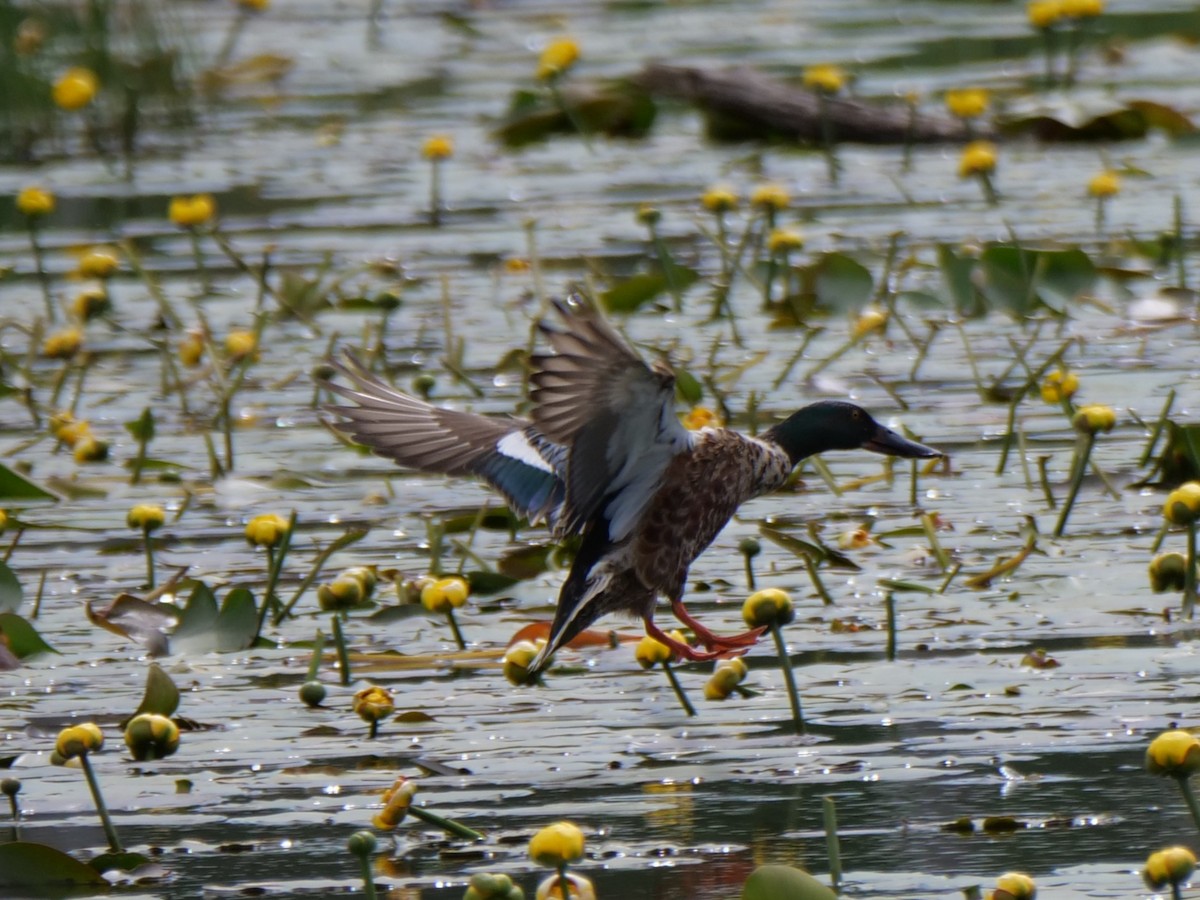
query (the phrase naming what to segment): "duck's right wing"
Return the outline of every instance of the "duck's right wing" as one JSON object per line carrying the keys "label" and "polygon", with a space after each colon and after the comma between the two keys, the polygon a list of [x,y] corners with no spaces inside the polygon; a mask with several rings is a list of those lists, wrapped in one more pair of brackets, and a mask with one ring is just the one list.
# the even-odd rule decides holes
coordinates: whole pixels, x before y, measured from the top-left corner
{"label": "duck's right wing", "polygon": [[501,420],[467,412],[436,407],[395,389],[364,368],[354,357],[347,354],[346,361],[331,360],[334,369],[348,380],[349,386],[325,380],[321,385],[354,405],[327,405],[323,408],[341,419],[334,426],[355,441],[409,468],[452,475],[478,475],[500,492],[515,511],[534,522],[544,518],[554,521],[567,490],[561,475],[567,450],[544,437],[534,427],[518,420]]}

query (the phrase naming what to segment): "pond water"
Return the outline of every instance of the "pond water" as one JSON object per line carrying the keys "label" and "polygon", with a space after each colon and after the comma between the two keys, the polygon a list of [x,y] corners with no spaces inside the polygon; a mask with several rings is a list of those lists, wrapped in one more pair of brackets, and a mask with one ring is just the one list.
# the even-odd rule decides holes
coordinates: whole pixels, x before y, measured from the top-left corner
{"label": "pond water", "polygon": [[[772,143],[712,144],[693,109],[665,104],[645,140],[557,137],[513,152],[492,136],[515,88],[529,88],[540,47],[560,33],[580,40],[579,79],[629,76],[651,59],[707,66],[746,64],[786,77],[827,60],[854,70],[862,97],[917,95],[930,113],[947,87],[989,85],[1012,111],[1053,104],[1082,109],[1146,98],[1196,116],[1199,16],[1189,3],[1109,3],[1071,91],[1034,90],[1042,53],[1020,5],[963,2],[799,4],[785,2],[384,4],[372,27],[367,4],[293,1],[248,20],[232,58],[272,54],[291,63],[281,80],[238,84],[199,106],[196,128],[148,134],[128,180],[63,135],[37,165],[0,168],[0,194],[37,182],[57,193],[58,209],[38,234],[57,295],[68,298],[80,249],[130,239],[184,329],[205,320],[216,338],[254,325],[259,286],[232,258],[254,267],[269,253],[271,286],[292,299],[327,291],[330,304],[265,320],[259,357],[233,401],[234,471],[214,480],[204,435],[224,454],[209,380],[164,395],[160,341],[176,345],[183,331],[156,328],[163,306],[127,261],[111,283],[114,316],[86,326],[88,361],[76,412],[112,444],[108,462],[80,465],[35,422],[19,392],[0,398],[0,460],[63,495],[59,503],[8,507],[27,527],[9,561],[27,596],[20,610],[56,650],[0,675],[0,758],[23,783],[21,835],[89,858],[105,843],[79,771],[49,765],[56,731],[71,719],[101,721],[110,744],[94,761],[124,844],[155,856],[162,879],[117,888],[124,897],[333,896],[362,891],[346,838],[369,824],[395,774],[420,776],[420,801],[487,834],[471,845],[410,820],[380,846],[374,875],[389,898],[460,898],[472,872],[507,871],[531,891],[541,875],[525,853],[529,834],[558,818],[575,820],[589,836],[584,872],[602,897],[732,898],[755,865],[776,860],[827,874],[821,798],[836,798],[848,896],[878,898],[953,897],[1012,868],[1032,873],[1047,898],[1149,897],[1138,873],[1151,850],[1197,839],[1175,785],[1143,773],[1144,746],[1158,730],[1195,719],[1200,665],[1195,624],[1177,617],[1177,594],[1151,594],[1145,573],[1162,520],[1162,491],[1138,487],[1147,432],[1174,388],[1173,418],[1186,422],[1197,406],[1196,321],[1189,294],[1162,296],[1172,315],[1147,322],[1137,312],[1180,274],[1132,253],[1127,237],[1150,241],[1173,229],[1175,197],[1191,213],[1200,172],[1192,141],[1155,134],[1134,142],[1002,143],[996,207],[957,173],[958,146],[894,147],[842,146],[836,187],[821,152]],[[344,300],[398,293],[382,342],[390,376],[402,387],[428,372],[436,401],[506,415],[522,404],[521,369],[500,363],[528,341],[543,300],[579,283],[600,289],[655,262],[638,206],[661,209],[659,230],[675,259],[702,274],[677,312],[644,308],[615,320],[646,353],[661,350],[723,397],[737,426],[765,423],[819,396],[849,397],[949,454],[949,469],[853,483],[884,471],[869,454],[827,454],[838,496],[810,465],[796,490],[749,503],[692,569],[688,605],[717,632],[739,631],[746,587],[739,541],[758,536],[757,582],[792,592],[799,614],[785,632],[808,726],[795,735],[774,645],[766,639],[747,656],[749,697],[703,701],[710,664],[677,667],[700,715],[686,717],[661,672],[641,670],[628,646],[564,651],[541,687],[514,688],[502,676],[498,657],[521,626],[549,619],[564,572],[554,569],[473,601],[457,613],[472,653],[458,654],[444,619],[352,611],[341,624],[354,657],[352,685],[339,686],[332,656],[322,670],[330,695],[317,710],[299,703],[315,632],[331,628],[310,589],[264,647],[233,653],[175,653],[157,659],[184,694],[179,714],[197,723],[170,760],[138,765],[124,755],[116,725],[139,705],[150,659],[144,647],[90,624],[83,609],[141,589],[146,563],[124,517],[133,503],[163,503],[168,522],[156,535],[159,578],[180,567],[211,584],[264,588],[265,559],[242,536],[251,515],[296,512],[298,526],[279,589],[290,598],[322,549],[354,526],[369,533],[328,560],[322,582],[352,564],[425,573],[429,522],[499,504],[481,485],[411,474],[341,445],[323,424],[311,375],[332,348],[376,345],[379,308]],[[848,310],[813,317],[821,328],[792,367],[806,331],[776,327],[749,272],[732,283],[734,322],[708,319],[720,260],[699,195],[715,182],[748,192],[768,180],[794,196],[781,222],[805,232],[804,258],[842,250],[879,278],[894,234],[900,247],[892,288],[943,296],[936,247],[1006,242],[1082,247],[1105,274],[1066,317],[989,315],[957,321],[948,307],[900,301],[887,328],[836,356],[854,326]],[[1064,357],[1083,382],[1077,401],[1112,405],[1119,424],[1098,438],[1093,458],[1119,490],[1089,474],[1060,539],[1038,476],[1038,457],[1061,504],[1078,439],[1060,409],[1031,394],[1017,408],[1024,446],[999,467],[1009,406],[981,399],[980,383],[1017,391],[1038,368],[1069,341]],[[30,353],[31,336],[50,331],[22,217],[0,209],[0,260],[16,269],[0,286],[4,379],[46,406],[63,363]],[[823,605],[801,559],[765,532],[806,538],[813,522],[825,541],[867,523],[881,543],[847,553],[861,570],[820,569],[834,605]],[[211,191],[232,256],[205,234],[199,249],[213,289],[202,294],[191,241],[164,217],[170,196]],[[197,68],[214,57],[235,17],[232,9],[187,1],[171,9]],[[157,424],[149,455],[174,462],[177,476],[131,484],[125,467],[138,448],[123,425],[151,407]],[[352,692],[370,681],[391,688],[409,721],[387,720],[374,741],[350,708]],[[479,531],[465,568],[495,568],[504,553],[546,540],[540,529]],[[426,137],[452,135],[441,226],[430,224]],[[1087,179],[1109,166],[1126,175],[1099,235]],[[1016,570],[974,590],[966,581],[1025,547],[1030,516],[1040,528],[1035,551]],[[936,514],[959,574],[950,584],[919,527],[919,510]],[[950,834],[947,822],[1007,815],[1028,826],[1005,834]],[[897,592],[897,655],[887,659],[883,578],[925,587]],[[639,627],[612,618],[598,625],[636,636]],[[1189,285],[1200,279],[1193,253],[1181,268]],[[1041,647],[1059,666],[1026,665]],[[730,217],[731,234],[746,227],[745,205]],[[446,368],[461,339],[461,379]],[[76,364],[60,396],[76,391]]]}

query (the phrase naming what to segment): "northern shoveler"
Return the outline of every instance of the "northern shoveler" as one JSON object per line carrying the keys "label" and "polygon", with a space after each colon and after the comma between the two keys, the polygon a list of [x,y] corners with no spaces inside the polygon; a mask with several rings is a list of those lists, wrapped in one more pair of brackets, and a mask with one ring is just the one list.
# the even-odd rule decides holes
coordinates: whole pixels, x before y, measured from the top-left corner
{"label": "northern shoveler", "polygon": [[[823,451],[859,449],[895,456],[929,458],[942,454],[880,425],[862,408],[846,402],[822,401],[804,407],[755,438],[723,427],[687,431],[675,414],[675,376],[664,362],[646,363],[594,308],[573,297],[555,304],[562,326],[538,325],[554,352],[531,357],[531,421],[496,418],[433,406],[390,387],[353,360],[334,364],[352,386],[328,383],[324,386],[356,405],[325,407],[343,420],[336,426],[357,442],[409,468],[452,475],[476,475],[491,484],[520,516],[548,523],[556,537],[580,534],[582,543],[560,593],[547,644],[530,668],[534,674],[545,666],[554,652],[602,615],[621,610],[641,617],[648,633],[688,660],[711,659],[745,650],[756,641],[762,629],[725,637],[714,634],[691,616],[682,601],[689,566],[712,541],[744,501],[781,487],[799,461]],[[668,597],[675,615],[692,630],[703,651],[665,635],[653,620],[658,595]]]}

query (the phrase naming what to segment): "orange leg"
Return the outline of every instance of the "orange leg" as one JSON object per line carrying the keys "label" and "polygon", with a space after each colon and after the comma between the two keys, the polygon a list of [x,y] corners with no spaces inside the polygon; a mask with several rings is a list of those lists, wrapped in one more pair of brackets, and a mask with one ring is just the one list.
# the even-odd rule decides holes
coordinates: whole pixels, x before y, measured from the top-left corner
{"label": "orange leg", "polygon": [[699,642],[711,650],[716,649],[727,650],[737,648],[748,648],[756,644],[760,636],[767,630],[765,626],[754,629],[738,635],[726,636],[717,635],[704,626],[689,613],[681,600],[671,600],[672,609],[677,618],[691,629]]}
{"label": "orange leg", "polygon": [[677,657],[693,661],[708,661],[742,655],[747,651],[749,647],[722,647],[718,649],[707,651],[699,650],[668,635],[656,624],[650,616],[645,616],[643,620],[647,634],[656,640],[670,648]]}

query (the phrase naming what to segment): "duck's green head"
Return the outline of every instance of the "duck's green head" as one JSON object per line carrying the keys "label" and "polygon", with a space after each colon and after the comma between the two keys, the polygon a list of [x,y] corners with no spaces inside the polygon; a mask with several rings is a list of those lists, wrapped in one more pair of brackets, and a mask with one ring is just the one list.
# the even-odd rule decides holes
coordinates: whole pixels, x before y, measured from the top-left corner
{"label": "duck's green head", "polygon": [[842,401],[821,401],[802,408],[764,433],[762,439],[775,443],[787,452],[794,465],[809,456],[832,450],[864,449],[886,455],[914,458],[929,458],[943,455],[937,450],[908,439],[878,423],[861,407]]}

